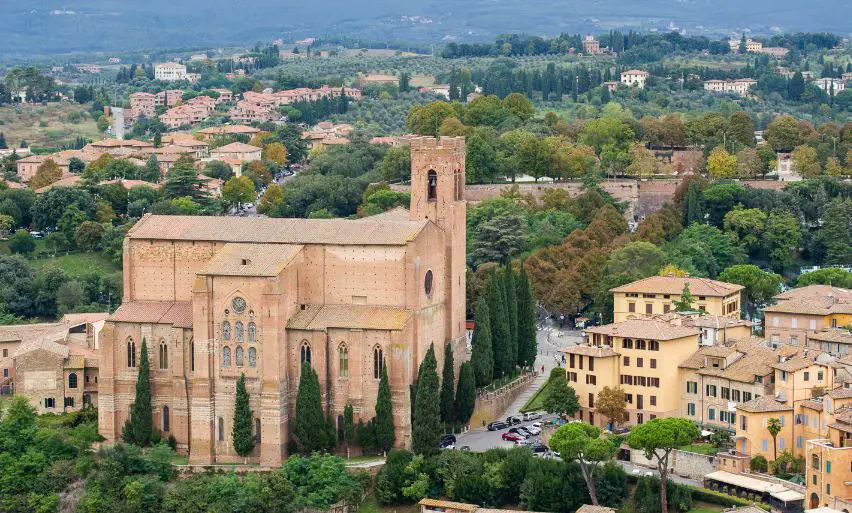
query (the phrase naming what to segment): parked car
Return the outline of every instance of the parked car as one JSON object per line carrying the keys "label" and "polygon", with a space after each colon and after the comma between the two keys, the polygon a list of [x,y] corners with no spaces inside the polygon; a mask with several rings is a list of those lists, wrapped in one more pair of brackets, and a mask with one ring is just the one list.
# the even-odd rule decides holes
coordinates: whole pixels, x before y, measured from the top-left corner
{"label": "parked car", "polygon": [[441,437],[439,447],[443,449],[446,448],[454,448],[456,443],[456,439],[455,435],[450,434],[446,434]]}
{"label": "parked car", "polygon": [[538,427],[533,426],[535,425],[528,425],[523,428],[533,436],[537,436],[541,434],[541,429]]}
{"label": "parked car", "polygon": [[539,412],[527,412],[523,414],[523,420],[526,421],[537,420],[541,418],[542,416],[543,415]]}
{"label": "parked car", "polygon": [[505,422],[501,421],[495,421],[489,424],[488,423],[487,429],[490,431],[496,431],[500,430],[505,429],[510,426]]}
{"label": "parked car", "polygon": [[520,435],[526,439],[533,435],[523,427],[515,427],[510,429],[508,432],[511,433],[516,433]]}
{"label": "parked car", "polygon": [[516,416],[510,416],[506,418],[506,423],[509,425],[514,425],[522,423],[522,421],[520,417]]}
{"label": "parked car", "polygon": [[502,434],[502,439],[506,441],[520,442],[524,440],[524,437],[517,433],[507,432]]}
{"label": "parked car", "polygon": [[539,442],[535,442],[528,447],[533,451],[534,455],[541,456],[545,454],[549,451],[549,448],[545,445]]}

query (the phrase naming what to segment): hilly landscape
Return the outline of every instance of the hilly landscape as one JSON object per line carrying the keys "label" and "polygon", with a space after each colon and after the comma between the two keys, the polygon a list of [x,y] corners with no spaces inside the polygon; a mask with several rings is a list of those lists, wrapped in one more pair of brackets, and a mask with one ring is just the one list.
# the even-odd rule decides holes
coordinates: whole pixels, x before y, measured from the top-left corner
{"label": "hilly landscape", "polygon": [[327,37],[344,36],[371,41],[395,41],[420,45],[448,40],[485,41],[500,33],[521,32],[537,35],[607,31],[612,28],[642,30],[682,29],[693,35],[720,36],[743,31],[764,35],[776,31],[831,31],[846,36],[850,29],[848,21],[849,3],[843,0],[827,0],[811,3],[789,1],[756,0],[747,4],[733,0],[590,0],[524,0],[421,0],[402,2],[387,0],[326,1],[307,4],[290,0],[184,0],[177,2],[158,0],[118,3],[108,0],[36,0],[0,2],[0,53],[8,57],[42,54],[119,51],[133,49],[247,44],[282,37],[288,42],[303,37]]}

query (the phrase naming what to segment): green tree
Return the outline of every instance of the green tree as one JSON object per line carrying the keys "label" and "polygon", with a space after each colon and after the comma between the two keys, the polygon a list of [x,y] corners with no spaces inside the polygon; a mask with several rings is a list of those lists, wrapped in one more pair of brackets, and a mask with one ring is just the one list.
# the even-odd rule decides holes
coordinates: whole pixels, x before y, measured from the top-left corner
{"label": "green tree", "polygon": [[455,398],[455,407],[456,421],[466,425],[470,419],[475,407],[476,395],[476,385],[472,361],[466,361],[461,364],[458,385]]}
{"label": "green tree", "polygon": [[35,174],[30,181],[30,187],[34,189],[38,189],[54,183],[62,178],[62,170],[53,159],[48,159],[38,166]]}
{"label": "green tree", "polygon": [[274,163],[280,167],[288,163],[288,155],[286,147],[281,142],[274,142],[264,146],[262,152],[264,159]]}
{"label": "green tree", "polygon": [[793,117],[789,115],[782,115],[774,119],[768,124],[764,134],[764,138],[775,151],[790,151],[803,143],[803,138],[801,128],[798,121]]}
{"label": "green tree", "polygon": [[534,116],[534,107],[528,98],[523,93],[511,93],[502,100],[502,107],[510,113],[523,121],[526,121]]}
{"label": "green tree", "polygon": [[261,214],[268,215],[275,213],[284,202],[284,196],[282,187],[280,185],[273,183],[268,186],[257,208],[257,212]]}
{"label": "green tree", "polygon": [[778,418],[771,418],[767,420],[767,430],[772,438],[773,440],[773,460],[777,459],[777,435],[782,431],[782,426]]}
{"label": "green tree", "polygon": [[451,344],[447,343],[445,346],[440,397],[440,409],[441,419],[444,424],[451,424],[455,419],[455,406],[454,388],[455,384],[454,367],[454,357]]}
{"label": "green tree", "polygon": [[791,155],[794,169],[802,178],[815,178],[821,174],[821,169],[819,156],[816,149],[810,146],[802,145],[795,148]]}
{"label": "green tree", "polygon": [[736,157],[730,154],[723,148],[717,147],[709,154],[707,161],[707,167],[710,177],[715,179],[726,178],[730,178],[734,177],[737,165]]}
{"label": "green tree", "polygon": [[852,261],[852,223],[852,199],[835,198],[826,207],[823,217],[823,224],[815,237],[825,248],[824,263],[829,264],[845,264]]}
{"label": "green tree", "polygon": [[8,245],[10,251],[15,254],[19,254],[28,255],[35,250],[35,242],[27,230],[23,229],[19,229],[10,237]]}
{"label": "green tree", "polygon": [[522,263],[517,290],[518,332],[518,365],[523,368],[528,368],[534,364],[537,353],[537,308],[535,296],[531,288],[525,267]]}
{"label": "green tree", "polygon": [[787,84],[787,94],[789,99],[793,101],[799,101],[805,91],[805,83],[803,75],[800,71],[796,71]]}
{"label": "green tree", "polygon": [[344,407],[344,415],[343,413],[344,421],[343,427],[344,435],[344,440],[347,445],[348,446],[356,442],[354,415],[353,407],[351,403],[347,403]]}
{"label": "green tree", "polygon": [[633,427],[627,438],[627,443],[631,448],[643,451],[646,458],[650,460],[656,460],[660,479],[661,490],[660,494],[661,506],[661,511],[668,512],[667,484],[669,469],[669,456],[672,450],[690,443],[700,435],[699,430],[694,423],[686,419],[671,417],[657,418]]}
{"label": "green tree", "polygon": [[232,433],[233,446],[235,451],[241,456],[246,457],[251,453],[254,447],[254,439],[252,435],[252,420],[253,413],[249,406],[249,397],[245,383],[245,375],[241,374],[236,384],[236,391]]}
{"label": "green tree", "polygon": [[153,428],[152,403],[149,363],[146,339],[143,337],[139,354],[139,369],[136,382],[134,402],[131,409],[130,421],[130,432],[132,436],[131,442],[140,446],[148,446],[152,440]]}
{"label": "green tree", "polygon": [[511,349],[511,356],[510,365],[511,371],[513,374],[519,359],[518,326],[518,305],[514,271],[510,261],[504,268],[504,285],[506,309],[508,313],[509,339],[509,345]]}
{"label": "green tree", "polygon": [[573,388],[569,386],[566,378],[564,369],[558,367],[551,370],[547,385],[549,392],[544,401],[544,409],[550,413],[565,414],[572,416],[580,409],[579,400],[576,393]]}
{"label": "green tree", "polygon": [[816,284],[830,285],[841,288],[852,289],[852,273],[843,269],[837,268],[825,268],[814,271],[801,274],[798,278],[796,284],[797,288]]}
{"label": "green tree", "polygon": [[296,403],[295,417],[293,421],[293,433],[301,446],[303,452],[310,454],[316,451],[320,451],[328,448],[326,434],[322,428],[326,424],[321,403],[321,392],[317,374],[307,361],[302,364]]}
{"label": "green tree", "polygon": [[704,213],[702,204],[701,203],[701,192],[698,184],[693,183],[689,187],[684,201],[683,220],[683,226],[687,227],[693,223],[698,223],[702,222]]}
{"label": "green tree", "polygon": [[748,112],[742,111],[737,111],[732,114],[729,123],[729,132],[732,139],[743,146],[750,147],[754,147],[756,143],[754,132],[754,125],[752,117]]}
{"label": "green tree", "polygon": [[437,101],[424,105],[418,105],[412,108],[406,119],[406,125],[407,129],[420,135],[437,136],[440,127],[444,119],[451,117],[457,117],[457,113],[450,104],[444,101]]}
{"label": "green tree", "polygon": [[251,203],[255,201],[257,197],[252,180],[247,176],[231,177],[224,185],[222,191],[222,197],[225,202],[231,205],[239,205],[245,203]]}
{"label": "green tree", "polygon": [[763,237],[763,244],[769,255],[769,261],[773,268],[780,271],[790,268],[795,262],[795,256],[803,240],[803,235],[799,221],[793,213],[784,211],[771,212],[768,218],[766,228]]}
{"label": "green tree", "polygon": [[489,384],[493,381],[494,362],[490,314],[487,297],[483,293],[477,302],[475,309],[475,326],[472,341],[472,350],[471,361],[475,376],[475,381],[476,385],[481,387]]}
{"label": "green tree", "polygon": [[609,418],[613,429],[624,420],[627,406],[625,392],[619,387],[614,387],[604,386],[602,390],[599,392],[595,402],[596,411]]}
{"label": "green tree", "polygon": [[100,246],[103,235],[105,230],[103,225],[97,222],[91,221],[85,221],[79,225],[75,231],[75,243],[79,249],[90,252],[97,250]]}
{"label": "green tree", "polygon": [[749,318],[754,320],[756,306],[767,304],[780,289],[782,278],[777,274],[764,271],[755,265],[745,264],[731,266],[718,275],[719,280],[744,286],[744,298]]}
{"label": "green tree", "polygon": [[724,227],[725,231],[734,233],[747,252],[753,254],[762,247],[761,238],[765,230],[768,217],[764,211],[758,208],[746,209],[736,207],[726,213],[724,219]]}
{"label": "green tree", "polygon": [[72,157],[69,161],[69,171],[74,174],[78,174],[82,173],[85,169],[85,163],[80,159],[76,157]]}
{"label": "green tree", "polygon": [[488,298],[488,310],[490,315],[492,352],[494,361],[494,378],[502,378],[508,375],[513,371],[515,362],[511,359],[510,338],[507,309],[505,299],[503,281],[496,271],[491,277],[487,294]]}
{"label": "green tree", "polygon": [[673,301],[673,305],[676,311],[680,312],[683,311],[692,311],[695,300],[690,290],[689,283],[685,283],[683,288],[679,299]]}
{"label": "green tree", "polygon": [[146,162],[140,173],[140,179],[150,182],[155,183],[159,182],[162,177],[162,173],[160,169],[157,155],[152,153]]}
{"label": "green tree", "polygon": [[598,479],[598,469],[601,463],[613,459],[618,447],[610,441],[601,437],[601,430],[597,427],[581,422],[566,424],[557,429],[551,437],[549,443],[552,448],[559,453],[561,458],[568,463],[576,462],[580,468],[587,487],[592,504],[596,506],[599,504],[594,482]]}
{"label": "green tree", "polygon": [[437,363],[434,352],[434,345],[431,344],[420,366],[418,377],[414,417],[412,424],[412,449],[415,454],[430,454],[438,451],[440,435],[442,431],[440,417],[439,379],[437,372]]}
{"label": "green tree", "polygon": [[411,169],[411,152],[409,146],[402,146],[388,148],[377,168],[380,176],[382,180],[389,181],[406,180],[410,177]]}
{"label": "green tree", "polygon": [[394,427],[392,399],[387,371],[387,367],[383,362],[382,367],[376,406],[375,429],[375,435],[377,447],[383,451],[387,452],[392,448],[395,442],[395,431]]}
{"label": "green tree", "polygon": [[764,163],[757,151],[753,148],[747,147],[738,152],[735,157],[737,164],[735,175],[739,178],[753,178],[765,174]]}

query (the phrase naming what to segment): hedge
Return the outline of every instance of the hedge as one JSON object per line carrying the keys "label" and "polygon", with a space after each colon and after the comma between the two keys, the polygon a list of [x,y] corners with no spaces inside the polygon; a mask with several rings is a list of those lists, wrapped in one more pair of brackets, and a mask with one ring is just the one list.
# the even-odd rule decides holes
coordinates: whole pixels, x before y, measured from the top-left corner
{"label": "hedge", "polygon": [[[681,485],[689,489],[691,493],[692,499],[724,506],[746,506],[753,505],[770,512],[769,506],[765,504],[757,502],[757,503],[744,499],[708,489],[687,485]],[[628,474],[628,482],[633,485],[637,484],[639,476],[632,474]]]}

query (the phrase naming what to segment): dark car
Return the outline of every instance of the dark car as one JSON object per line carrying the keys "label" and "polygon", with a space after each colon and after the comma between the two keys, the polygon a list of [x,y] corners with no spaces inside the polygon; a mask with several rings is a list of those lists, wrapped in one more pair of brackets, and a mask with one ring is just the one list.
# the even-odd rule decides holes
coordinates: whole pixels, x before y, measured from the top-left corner
{"label": "dark car", "polygon": [[509,430],[510,433],[516,433],[524,437],[526,439],[533,435],[529,432],[529,431],[522,427],[514,427]]}
{"label": "dark car", "polygon": [[490,431],[496,431],[500,430],[505,429],[509,427],[507,423],[502,421],[495,421],[489,424],[488,423],[487,429]]}
{"label": "dark car", "polygon": [[443,449],[444,448],[453,447],[456,443],[456,439],[455,435],[450,434],[446,434],[441,437],[439,447]]}
{"label": "dark car", "polygon": [[541,443],[534,443],[529,446],[529,447],[533,452],[535,454],[542,454],[542,455],[548,452],[549,448],[545,445]]}
{"label": "dark car", "polygon": [[513,425],[520,424],[522,423],[522,419],[520,417],[516,416],[510,416],[506,418],[506,423],[509,425]]}

